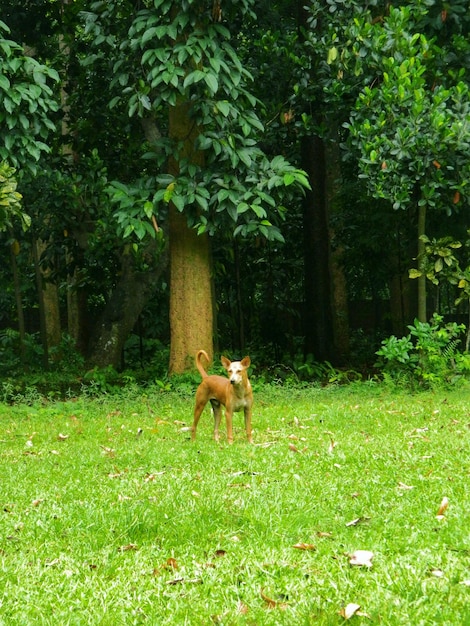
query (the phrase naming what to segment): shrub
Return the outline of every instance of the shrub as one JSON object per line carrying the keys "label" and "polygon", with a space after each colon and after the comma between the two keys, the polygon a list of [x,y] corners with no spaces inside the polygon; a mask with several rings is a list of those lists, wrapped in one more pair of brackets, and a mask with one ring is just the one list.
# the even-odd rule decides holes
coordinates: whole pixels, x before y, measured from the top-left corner
{"label": "shrub", "polygon": [[380,358],[376,366],[381,369],[385,380],[415,386],[430,387],[444,383],[453,383],[464,375],[468,374],[470,370],[470,355],[459,352],[457,348],[460,343],[460,336],[465,330],[465,325],[452,322],[444,324],[443,317],[435,313],[430,322],[421,322],[416,319],[413,325],[407,326],[410,332],[406,337],[398,338],[394,335],[382,341],[382,346],[376,353]]}

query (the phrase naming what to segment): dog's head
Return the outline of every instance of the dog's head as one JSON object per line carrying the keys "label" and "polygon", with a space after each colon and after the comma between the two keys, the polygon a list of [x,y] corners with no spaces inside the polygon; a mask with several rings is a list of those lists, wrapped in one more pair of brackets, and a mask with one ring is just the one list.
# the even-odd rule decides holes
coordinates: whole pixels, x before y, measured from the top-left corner
{"label": "dog's head", "polygon": [[234,361],[232,362],[224,356],[222,355],[221,360],[223,366],[226,370],[228,374],[231,385],[237,385],[241,384],[246,376],[246,371],[251,364],[251,360],[249,356],[245,356],[241,361]]}

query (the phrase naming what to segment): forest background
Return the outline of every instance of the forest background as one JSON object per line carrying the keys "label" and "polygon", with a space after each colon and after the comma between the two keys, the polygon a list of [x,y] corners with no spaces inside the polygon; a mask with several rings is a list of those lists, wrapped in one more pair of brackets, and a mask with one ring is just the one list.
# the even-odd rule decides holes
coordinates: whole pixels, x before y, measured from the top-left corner
{"label": "forest background", "polygon": [[469,16],[466,0],[397,2],[220,0],[174,2],[170,1],[2,0],[0,19],[0,255],[0,349],[2,374],[72,368],[144,368],[148,377],[186,372],[197,349],[239,355],[250,353],[258,368],[283,362],[300,376],[338,368],[369,372],[382,339],[392,334],[394,340],[383,345],[382,357],[402,364],[424,332],[452,357],[469,315],[470,275],[468,220],[470,179]]}

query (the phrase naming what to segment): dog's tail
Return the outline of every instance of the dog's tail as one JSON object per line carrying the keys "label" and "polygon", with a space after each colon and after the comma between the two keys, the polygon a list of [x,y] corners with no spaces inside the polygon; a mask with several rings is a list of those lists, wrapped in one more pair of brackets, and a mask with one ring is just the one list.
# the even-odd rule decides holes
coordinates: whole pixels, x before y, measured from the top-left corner
{"label": "dog's tail", "polygon": [[200,359],[202,355],[206,359],[207,363],[210,363],[210,359],[208,355],[205,351],[201,349],[197,352],[195,361],[196,365],[197,368],[200,374],[203,379],[208,377],[208,375],[203,366]]}

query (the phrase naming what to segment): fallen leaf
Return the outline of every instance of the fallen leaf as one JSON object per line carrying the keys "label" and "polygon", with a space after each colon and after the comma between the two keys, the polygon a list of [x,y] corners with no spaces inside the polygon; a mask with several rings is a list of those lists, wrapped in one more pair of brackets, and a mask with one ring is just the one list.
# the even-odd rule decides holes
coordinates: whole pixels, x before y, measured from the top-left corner
{"label": "fallen leaf", "polygon": [[261,589],[261,597],[267,605],[268,608],[271,609],[280,608],[278,609],[284,610],[288,607],[288,603],[283,600],[276,600],[267,596],[264,591],[264,589]]}
{"label": "fallen leaf", "polygon": [[437,513],[437,518],[441,520],[444,516],[444,514],[448,508],[449,504],[449,501],[447,497],[443,497],[441,504]]}
{"label": "fallen leaf", "polygon": [[355,615],[356,615],[360,608],[360,605],[353,603],[349,603],[348,605],[339,611],[339,615],[345,619],[346,620],[348,620]]}
{"label": "fallen leaf", "polygon": [[318,537],[323,538],[332,538],[333,536],[333,534],[331,532],[317,531],[316,534]]}
{"label": "fallen leaf", "polygon": [[298,453],[300,452],[298,448],[293,444],[289,444],[289,450],[293,452]]}
{"label": "fallen leaf", "polygon": [[166,582],[167,585],[188,584],[202,584],[202,579],[199,578],[195,579],[176,578],[176,579],[171,580]]}
{"label": "fallen leaf", "polygon": [[355,552],[349,555],[350,560],[349,563],[354,566],[359,566],[372,567],[372,560],[374,556],[373,552],[366,550],[356,550]]}
{"label": "fallen leaf", "polygon": [[65,435],[61,433],[59,433],[57,437],[58,440],[60,441],[64,441],[68,439],[69,437],[69,435]]}
{"label": "fallen leaf", "polygon": [[138,548],[137,544],[131,543],[126,545],[125,545],[118,548],[118,551],[121,552],[131,551],[138,550]]}
{"label": "fallen leaf", "polygon": [[32,506],[36,507],[43,502],[43,499],[36,499],[32,501]]}
{"label": "fallen leaf", "polygon": [[437,568],[430,570],[430,574],[438,578],[440,578],[444,577],[444,572],[441,570]]}
{"label": "fallen leaf", "polygon": [[347,523],[346,522],[346,527],[351,527],[359,525],[359,524],[368,522],[371,519],[368,517],[359,517],[357,518],[356,518]]}
{"label": "fallen leaf", "polygon": [[241,601],[239,601],[237,607],[237,612],[240,614],[245,615],[247,614],[249,610],[248,606]]}
{"label": "fallen leaf", "polygon": [[410,490],[414,488],[413,486],[406,485],[405,483],[401,482],[398,483],[398,488],[404,490]]}
{"label": "fallen leaf", "polygon": [[226,550],[222,549],[217,549],[214,553],[214,557],[220,558],[226,556],[227,552]]}
{"label": "fallen leaf", "polygon": [[102,453],[111,457],[115,455],[115,450],[111,448],[104,446],[100,446],[102,449]]}
{"label": "fallen leaf", "polygon": [[470,587],[470,579],[466,579],[468,580],[461,581],[459,584],[469,587]]}
{"label": "fallen leaf", "polygon": [[308,551],[312,551],[316,550],[316,546],[312,544],[300,542],[292,546],[294,548],[300,550]]}

